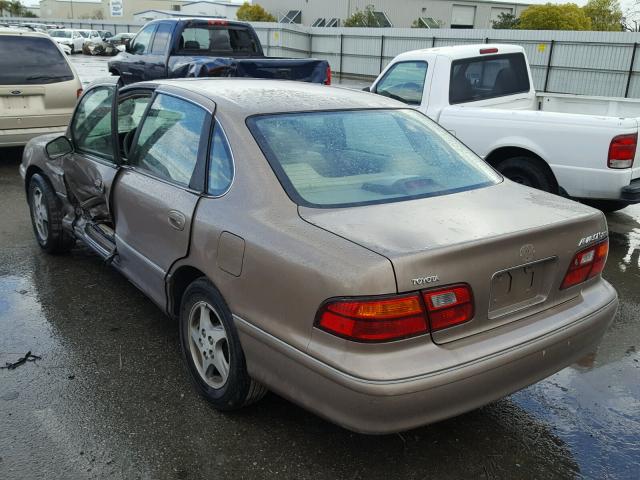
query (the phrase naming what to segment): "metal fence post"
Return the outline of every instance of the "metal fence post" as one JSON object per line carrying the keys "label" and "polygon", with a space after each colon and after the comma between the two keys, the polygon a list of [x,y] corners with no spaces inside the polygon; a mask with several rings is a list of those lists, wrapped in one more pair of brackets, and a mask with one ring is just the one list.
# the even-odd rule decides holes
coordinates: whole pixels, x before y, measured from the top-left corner
{"label": "metal fence post", "polygon": [[432,37],[432,44],[431,46],[432,48],[435,47],[436,37],[434,37],[436,36]]}
{"label": "metal fence post", "polygon": [[632,78],[635,59],[636,52],[638,44],[637,42],[633,44],[633,47],[631,59],[628,73],[626,85],[624,97],[627,98],[628,96],[631,80]]}
{"label": "metal fence post", "polygon": [[489,38],[487,37],[485,37],[484,42],[486,44],[490,43],[489,42]]}
{"label": "metal fence post", "polygon": [[339,69],[340,81],[342,81],[343,75],[343,44],[344,34],[340,34],[340,44],[339,65]]}
{"label": "metal fence post", "polygon": [[550,45],[549,56],[548,60],[546,73],[544,86],[543,91],[546,92],[547,90],[548,83],[549,77],[550,75],[552,58],[555,40],[551,40]]}
{"label": "metal fence post", "polygon": [[381,73],[383,69],[384,53],[385,37],[383,34],[381,37],[380,57],[379,73]]}

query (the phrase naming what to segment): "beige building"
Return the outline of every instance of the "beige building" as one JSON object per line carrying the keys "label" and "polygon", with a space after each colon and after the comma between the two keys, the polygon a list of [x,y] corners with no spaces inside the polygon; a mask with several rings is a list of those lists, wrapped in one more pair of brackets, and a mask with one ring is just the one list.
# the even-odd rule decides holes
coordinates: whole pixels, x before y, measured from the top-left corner
{"label": "beige building", "polygon": [[146,15],[139,15],[144,12],[156,12],[156,15],[170,16],[172,12],[178,15],[201,15],[220,16],[235,19],[235,10],[242,4],[242,0],[220,1],[164,0],[40,0],[40,14],[41,18],[78,19],[87,19],[92,18],[97,19],[131,21],[139,20]]}
{"label": "beige building", "polygon": [[369,5],[373,5],[379,25],[383,27],[411,27],[414,22],[418,21],[431,28],[492,28],[492,20],[496,20],[501,13],[510,13],[518,16],[529,4],[500,1],[476,0],[467,1],[445,0],[255,0],[254,3],[258,3],[284,23],[296,23],[313,26],[340,26],[344,20],[357,10],[363,10]]}

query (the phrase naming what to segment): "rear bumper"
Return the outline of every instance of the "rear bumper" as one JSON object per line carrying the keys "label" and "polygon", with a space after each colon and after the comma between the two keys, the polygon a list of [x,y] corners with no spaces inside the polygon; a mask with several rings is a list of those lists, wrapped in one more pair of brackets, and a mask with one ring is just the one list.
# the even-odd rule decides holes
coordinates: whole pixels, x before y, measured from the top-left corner
{"label": "rear bumper", "polygon": [[38,136],[48,134],[57,133],[64,134],[67,128],[66,124],[59,126],[24,129],[18,129],[0,130],[0,147],[23,146],[27,144],[29,140]]}
{"label": "rear bumper", "polygon": [[[354,431],[379,434],[401,431],[431,423],[472,410],[517,391],[564,368],[595,349],[614,316],[618,304],[616,291],[603,280],[596,290],[597,302],[590,302],[588,311],[581,303],[557,315],[558,324],[564,326],[526,343],[511,346],[488,356],[448,369],[425,374],[419,377],[389,381],[373,381],[354,377],[329,366],[269,335],[239,318],[235,317],[251,375],[279,394],[331,421]],[[437,359],[425,358],[425,362],[437,365]]]}
{"label": "rear bumper", "polygon": [[632,203],[640,203],[640,177],[631,181],[629,185],[622,188],[621,193],[621,200]]}

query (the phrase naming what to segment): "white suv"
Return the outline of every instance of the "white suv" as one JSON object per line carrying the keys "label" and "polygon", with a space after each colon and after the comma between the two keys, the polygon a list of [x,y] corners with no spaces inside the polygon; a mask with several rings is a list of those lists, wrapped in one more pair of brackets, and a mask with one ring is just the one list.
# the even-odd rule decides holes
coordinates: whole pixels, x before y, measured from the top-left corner
{"label": "white suv", "polygon": [[60,134],[65,131],[73,113],[77,98],[82,91],[82,86],[75,70],[60,49],[48,35],[42,33],[20,30],[0,29],[0,147],[25,145],[32,137],[50,133]]}
{"label": "white suv", "polygon": [[49,35],[60,45],[69,47],[71,50],[71,54],[78,52],[82,52],[83,45],[86,38],[77,30],[71,29],[55,29],[48,31]]}

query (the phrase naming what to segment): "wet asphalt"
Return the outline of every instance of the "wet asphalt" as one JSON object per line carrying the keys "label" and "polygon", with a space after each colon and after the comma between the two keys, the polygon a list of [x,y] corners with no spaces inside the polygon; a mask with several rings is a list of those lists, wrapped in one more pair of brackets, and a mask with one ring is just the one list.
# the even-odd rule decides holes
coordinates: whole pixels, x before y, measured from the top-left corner
{"label": "wet asphalt", "polygon": [[[188,381],[179,352],[177,326],[120,275],[103,263],[87,249],[79,246],[63,257],[42,254],[33,236],[23,187],[18,172],[20,150],[0,149],[0,365],[17,360],[29,350],[42,358],[12,370],[0,369],[0,479],[72,479],[95,478],[152,479],[231,478],[360,479],[487,478],[589,478],[640,479],[640,205],[609,215],[611,248],[605,276],[617,289],[621,300],[619,312],[597,351],[561,372],[518,393],[468,414],[398,435],[362,436],[339,428],[272,394],[254,406],[235,413],[218,413],[196,394]],[[104,65],[104,60],[77,56],[74,61],[91,74]]]}

